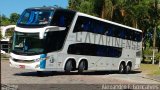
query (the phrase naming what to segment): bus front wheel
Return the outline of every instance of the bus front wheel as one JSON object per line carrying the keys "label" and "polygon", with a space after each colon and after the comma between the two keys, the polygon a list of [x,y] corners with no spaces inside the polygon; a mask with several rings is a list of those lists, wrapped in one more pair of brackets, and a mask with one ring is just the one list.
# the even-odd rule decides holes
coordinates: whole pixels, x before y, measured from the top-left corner
{"label": "bus front wheel", "polygon": [[69,73],[71,71],[73,67],[72,65],[72,61],[70,60],[68,61],[67,62],[65,66],[65,72]]}

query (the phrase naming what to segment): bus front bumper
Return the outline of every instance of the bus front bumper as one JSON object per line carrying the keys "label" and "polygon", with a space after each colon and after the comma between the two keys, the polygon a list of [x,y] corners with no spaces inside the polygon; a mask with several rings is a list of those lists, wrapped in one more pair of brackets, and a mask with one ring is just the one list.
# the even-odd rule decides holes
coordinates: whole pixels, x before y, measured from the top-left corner
{"label": "bus front bumper", "polygon": [[40,62],[26,63],[22,63],[16,62],[11,59],[9,60],[10,66],[10,67],[17,68],[28,69],[36,71],[48,71],[44,68],[40,68]]}

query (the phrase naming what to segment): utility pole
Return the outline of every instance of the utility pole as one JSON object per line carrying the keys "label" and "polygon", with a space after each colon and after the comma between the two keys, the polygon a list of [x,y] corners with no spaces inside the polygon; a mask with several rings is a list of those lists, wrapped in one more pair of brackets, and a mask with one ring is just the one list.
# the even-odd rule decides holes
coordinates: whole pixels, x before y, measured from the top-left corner
{"label": "utility pole", "polygon": [[154,64],[155,55],[156,43],[156,33],[157,25],[158,11],[158,2],[159,1],[155,0],[154,5],[154,12],[155,16],[154,21],[154,27],[153,40],[153,57],[152,64]]}

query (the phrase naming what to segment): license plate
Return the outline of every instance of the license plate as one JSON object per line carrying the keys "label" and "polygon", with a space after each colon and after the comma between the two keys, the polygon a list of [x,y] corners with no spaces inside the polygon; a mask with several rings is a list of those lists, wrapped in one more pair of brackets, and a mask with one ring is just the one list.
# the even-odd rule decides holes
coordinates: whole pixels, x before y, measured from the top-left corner
{"label": "license plate", "polygon": [[25,68],[25,65],[19,65],[20,68]]}

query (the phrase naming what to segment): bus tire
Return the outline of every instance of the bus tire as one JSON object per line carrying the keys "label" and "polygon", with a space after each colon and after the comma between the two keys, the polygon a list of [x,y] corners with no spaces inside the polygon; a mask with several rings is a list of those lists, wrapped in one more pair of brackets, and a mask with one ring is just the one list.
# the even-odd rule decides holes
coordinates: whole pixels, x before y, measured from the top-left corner
{"label": "bus tire", "polygon": [[119,72],[120,74],[124,74],[124,72],[125,66],[122,62],[119,67]]}
{"label": "bus tire", "polygon": [[127,66],[125,68],[125,74],[129,74],[131,71],[131,65],[127,64]]}
{"label": "bus tire", "polygon": [[71,73],[69,72],[73,69],[72,62],[70,59],[69,62],[68,60],[65,66],[65,72],[67,73]]}
{"label": "bus tire", "polygon": [[81,61],[79,64],[78,69],[78,73],[81,74],[82,74],[86,67],[86,62],[85,61]]}

